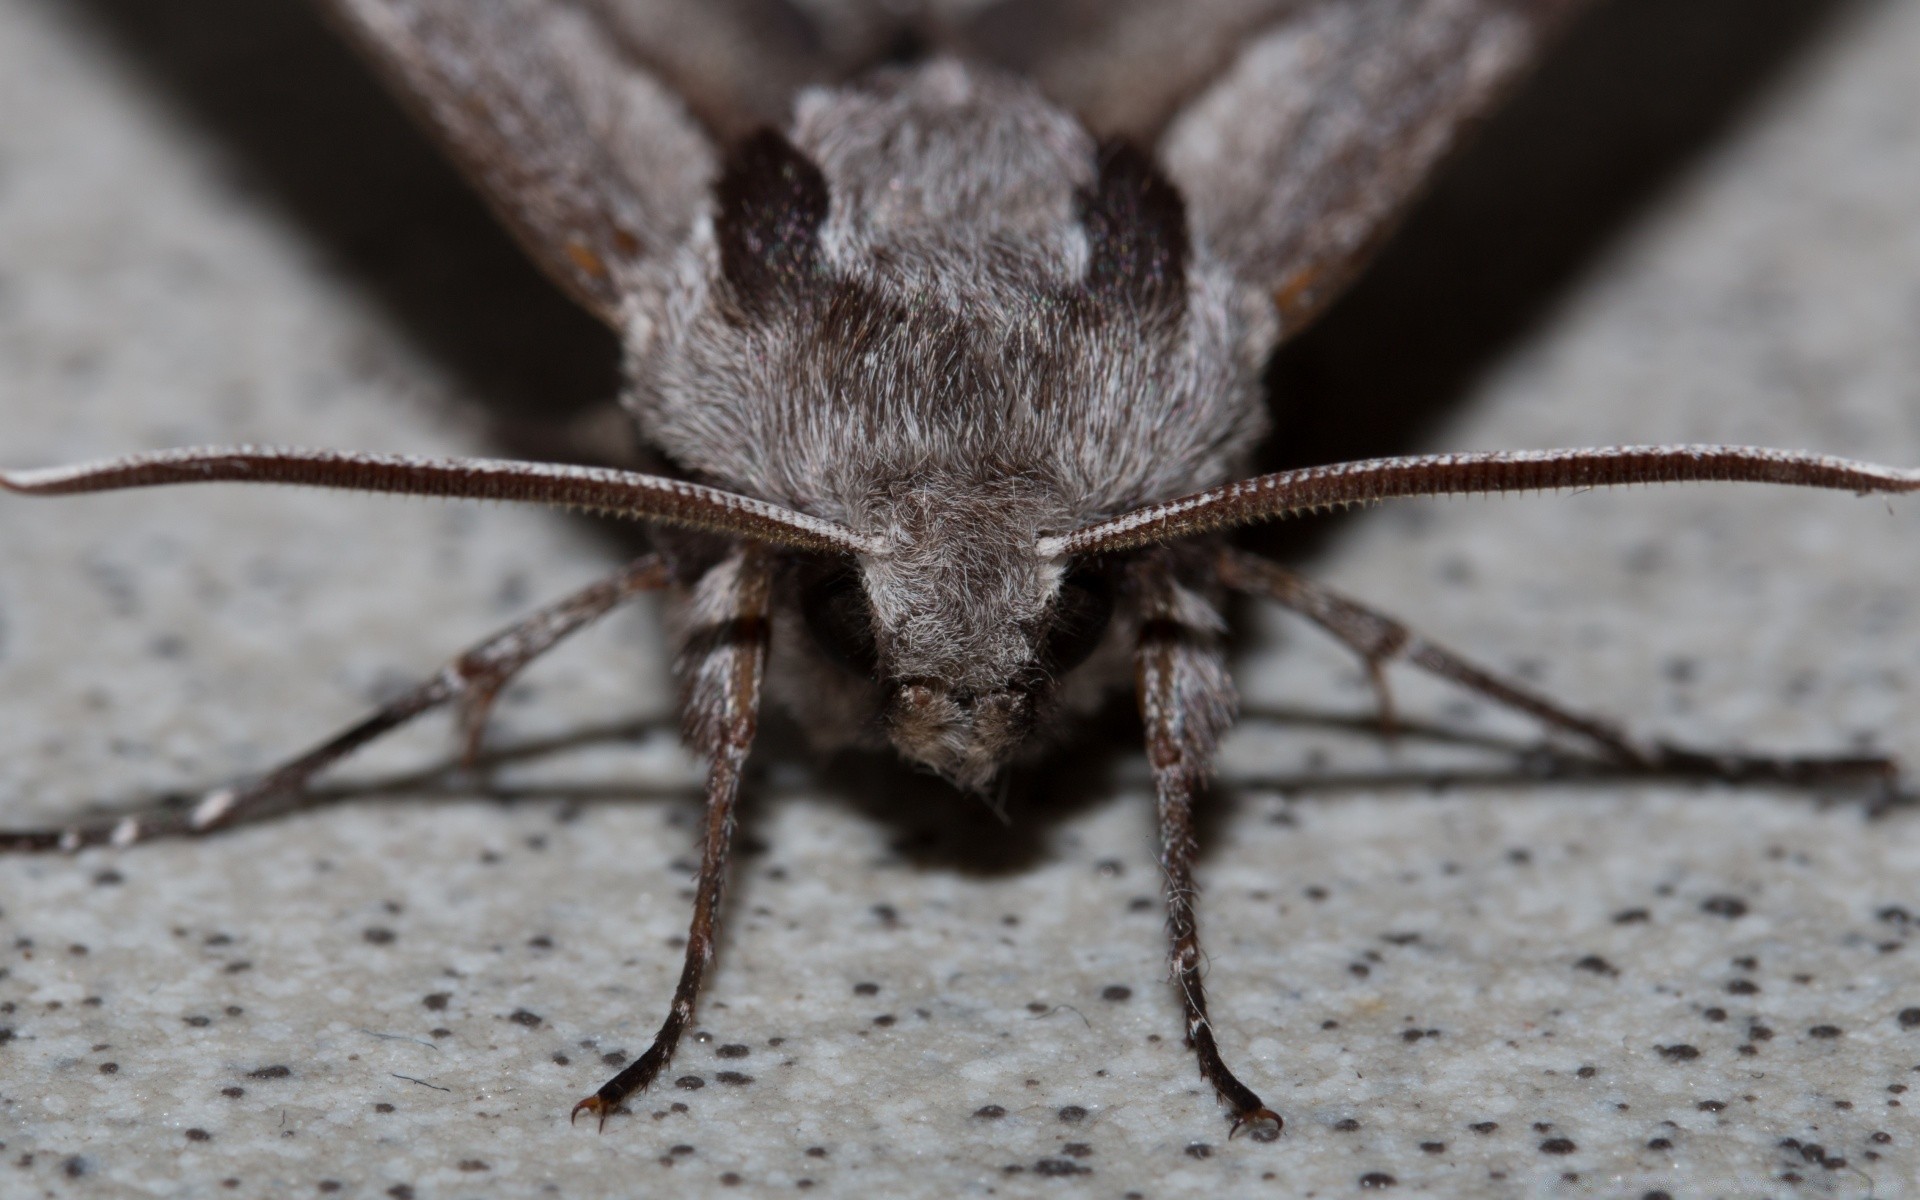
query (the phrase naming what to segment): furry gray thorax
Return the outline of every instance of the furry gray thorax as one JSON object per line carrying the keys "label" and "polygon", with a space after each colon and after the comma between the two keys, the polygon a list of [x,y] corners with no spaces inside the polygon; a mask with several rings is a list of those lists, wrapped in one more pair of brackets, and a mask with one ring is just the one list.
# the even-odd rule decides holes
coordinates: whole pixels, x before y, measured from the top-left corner
{"label": "furry gray thorax", "polygon": [[771,689],[821,734],[860,728],[966,786],[982,786],[1054,713],[1073,665],[1112,676],[1126,658],[1077,647],[1074,664],[1048,660],[1068,608],[1079,621],[1096,605],[1061,592],[1075,565],[1040,558],[1037,538],[1228,479],[1265,425],[1257,374],[1274,334],[1268,301],[1241,293],[1190,234],[1181,197],[1141,152],[1105,145],[1023,82],[946,61],[876,74],[857,87],[803,94],[790,135],[760,134],[738,147],[716,187],[713,210],[673,266],[635,304],[630,326],[632,407],[648,440],[693,477],[879,535],[888,550],[857,563],[859,597],[829,596],[837,639],[871,646],[822,647],[819,621],[777,620]]}

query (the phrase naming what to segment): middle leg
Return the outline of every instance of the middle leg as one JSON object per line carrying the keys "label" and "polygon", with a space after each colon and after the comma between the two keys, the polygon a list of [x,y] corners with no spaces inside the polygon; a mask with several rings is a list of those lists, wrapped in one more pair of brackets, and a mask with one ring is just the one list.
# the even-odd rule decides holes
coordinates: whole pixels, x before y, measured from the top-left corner
{"label": "middle leg", "polygon": [[1762,780],[1803,786],[1833,780],[1879,779],[1891,785],[1897,781],[1898,765],[1885,755],[1776,757],[1700,750],[1661,741],[1642,741],[1613,721],[1576,710],[1420,635],[1401,622],[1350,597],[1253,554],[1225,548],[1219,560],[1220,580],[1229,588],[1271,600],[1317,624],[1363,659],[1378,694],[1385,696],[1383,670],[1391,662],[1402,661],[1586,743],[1608,761],[1636,772],[1702,777],[1732,782]]}

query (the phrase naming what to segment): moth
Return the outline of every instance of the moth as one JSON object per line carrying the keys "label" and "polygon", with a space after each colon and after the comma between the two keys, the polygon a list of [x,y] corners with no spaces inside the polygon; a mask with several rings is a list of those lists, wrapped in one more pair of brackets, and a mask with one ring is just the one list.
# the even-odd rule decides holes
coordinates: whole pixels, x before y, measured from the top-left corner
{"label": "moth", "polygon": [[267,811],[350,752],[426,711],[452,706],[472,759],[496,696],[530,661],[635,595],[662,590],[677,600],[684,738],[707,765],[698,885],[681,974],[660,1032],[642,1055],[573,1108],[600,1122],[658,1078],[690,1024],[713,950],[741,776],[763,701],[784,706],[821,747],[887,748],[968,790],[985,790],[1120,687],[1135,692],[1157,796],[1172,972],[1198,1065],[1236,1129],[1276,1137],[1282,1118],[1230,1069],[1208,1016],[1195,905],[1193,804],[1235,708],[1219,608],[1232,592],[1273,600],[1323,626],[1379,674],[1400,660],[1519,710],[1631,767],[1796,774],[1821,762],[1714,757],[1638,739],[1416,635],[1391,617],[1226,543],[1234,527],[1387,498],[1725,479],[1883,493],[1920,491],[1920,473],[1781,449],[1674,445],[1375,458],[1247,478],[1267,422],[1261,370],[1276,346],[1322,313],[1469,129],[1537,59],[1583,0],[1109,0],[924,0],[321,0],[559,286],[621,335],[627,358],[626,405],[659,470],[252,447],[187,449],[0,475],[0,489],[38,496],[190,482],[256,482],[539,503],[608,512],[653,526],[652,552],[498,633],[337,737],[252,782],[211,792],[193,807],[0,835],[0,849],[51,850],[211,832]]}

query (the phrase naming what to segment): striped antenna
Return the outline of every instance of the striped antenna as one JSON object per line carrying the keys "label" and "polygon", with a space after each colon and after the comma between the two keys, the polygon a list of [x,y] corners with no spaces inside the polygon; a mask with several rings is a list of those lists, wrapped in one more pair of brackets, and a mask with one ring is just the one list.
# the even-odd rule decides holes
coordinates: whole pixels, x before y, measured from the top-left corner
{"label": "striped antenna", "polygon": [[1039,540],[1038,553],[1051,560],[1156,544],[1217,530],[1392,498],[1597,488],[1618,485],[1713,481],[1737,481],[1852,491],[1859,494],[1920,492],[1920,472],[1808,453],[1755,447],[1711,445],[1671,445],[1447,454],[1363,460],[1264,475],[1156,504]]}
{"label": "striped antenna", "polygon": [[753,498],[689,482],[605,468],[478,458],[437,458],[306,449],[240,446],[167,450],[71,466],[0,473],[0,488],[26,495],[58,495],[185,483],[230,482],[286,484],[361,491],[544,504],[737,536],[759,542],[808,550],[870,555],[883,553],[882,543],[835,523]]}

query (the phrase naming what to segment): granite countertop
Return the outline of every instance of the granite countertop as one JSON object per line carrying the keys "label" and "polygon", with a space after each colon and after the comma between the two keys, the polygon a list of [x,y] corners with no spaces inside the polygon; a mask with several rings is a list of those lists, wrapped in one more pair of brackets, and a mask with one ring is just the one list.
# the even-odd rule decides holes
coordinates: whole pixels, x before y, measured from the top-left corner
{"label": "granite countertop", "polygon": [[[677,749],[655,613],[641,604],[538,667],[501,708],[497,743],[526,750],[480,787],[391,788],[198,842],[0,860],[0,1195],[476,1196],[553,1194],[1278,1195],[1920,1196],[1920,946],[1920,814],[1866,815],[1848,792],[1542,777],[1527,724],[1401,672],[1397,695],[1415,728],[1391,745],[1372,733],[1361,671],[1308,628],[1249,609],[1236,663],[1247,706],[1207,813],[1203,916],[1215,1013],[1229,1057],[1289,1122],[1278,1143],[1233,1139],[1194,1071],[1163,965],[1148,785],[1136,750],[1084,747],[1005,825],[905,774],[859,763],[822,768],[776,733],[757,760],[720,962],[675,1079],[599,1133],[567,1126],[567,1108],[648,1041],[671,990],[687,915],[697,772]],[[1622,3],[1589,26],[1413,223],[1378,275],[1278,366],[1287,453],[1701,440],[1779,444],[1920,465],[1920,3]],[[249,441],[451,453],[514,453],[541,437],[532,409],[575,409],[612,388],[606,342],[548,291],[319,26],[282,0],[0,0],[0,462],[26,466],[176,444]],[[542,512],[324,494],[188,490],[0,505],[0,821],[11,827],[221,783],[306,746],[513,616],[613,569],[632,543],[610,528]],[[1652,734],[1749,749],[1920,754],[1920,505],[1840,496],[1704,489],[1392,506],[1318,528],[1293,561],[1481,659]],[[352,778],[389,779],[448,760],[446,727],[433,723],[371,753]]]}

